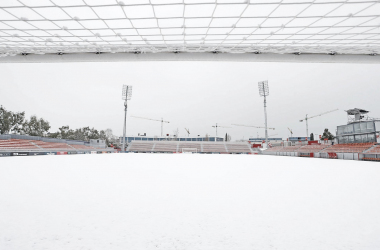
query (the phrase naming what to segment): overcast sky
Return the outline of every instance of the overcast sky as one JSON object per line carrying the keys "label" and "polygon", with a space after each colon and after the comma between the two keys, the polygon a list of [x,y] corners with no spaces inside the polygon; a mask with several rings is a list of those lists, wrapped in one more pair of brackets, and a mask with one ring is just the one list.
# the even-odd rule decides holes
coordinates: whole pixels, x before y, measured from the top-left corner
{"label": "overcast sky", "polygon": [[264,135],[264,129],[230,126],[234,123],[260,126],[264,126],[263,98],[259,96],[257,82],[263,80],[269,80],[270,92],[268,99],[268,126],[276,128],[274,132],[270,131],[268,135],[279,134],[273,137],[289,137],[288,127],[293,129],[294,136],[306,136],[305,123],[298,122],[307,114],[311,116],[338,108],[338,111],[311,119],[309,123],[309,133],[321,134],[325,128],[335,132],[336,126],[347,123],[345,110],[351,108],[361,108],[368,109],[372,117],[380,117],[379,97],[380,93],[380,65],[352,64],[261,63],[233,62],[111,62],[102,63],[1,64],[0,104],[13,111],[25,111],[27,116],[36,115],[49,121],[51,125],[51,133],[57,131],[60,126],[69,125],[71,129],[88,126],[100,129],[112,128],[115,135],[122,135],[123,121],[123,102],[121,98],[122,84],[133,85],[133,95],[129,105],[127,123],[127,135],[135,135],[146,132],[148,136],[160,135],[160,122],[132,118],[131,115],[158,119],[162,117],[171,123],[164,125],[164,134],[173,134],[173,130],[179,129],[179,136],[187,136],[185,127],[190,129],[191,136],[215,135],[215,130],[211,126],[216,124],[233,128],[219,128],[218,135],[230,134],[233,140]]}

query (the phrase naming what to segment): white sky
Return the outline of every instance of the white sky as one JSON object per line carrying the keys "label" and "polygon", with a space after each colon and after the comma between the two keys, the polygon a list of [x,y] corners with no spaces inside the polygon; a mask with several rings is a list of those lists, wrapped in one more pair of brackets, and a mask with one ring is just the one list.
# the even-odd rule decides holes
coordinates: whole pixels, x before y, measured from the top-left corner
{"label": "white sky", "polygon": [[358,107],[370,110],[370,116],[380,117],[379,94],[380,65],[350,64],[255,63],[235,62],[113,62],[106,63],[0,64],[0,104],[13,111],[26,111],[26,116],[36,115],[48,120],[52,127],[50,132],[55,132],[60,126],[68,125],[72,128],[87,126],[103,129],[111,128],[115,135],[121,135],[123,124],[123,102],[121,98],[122,84],[133,85],[133,95],[129,105],[127,123],[127,135],[135,135],[146,132],[148,136],[160,135],[160,122],[131,118],[130,115],[159,119],[162,117],[171,123],[164,125],[164,134],[172,134],[178,127],[180,136],[187,136],[184,127],[189,128],[192,136],[215,135],[215,131],[211,126],[216,124],[232,127],[228,129],[219,128],[218,135],[231,134],[233,140],[259,135],[264,137],[264,130],[260,129],[230,126],[232,123],[264,126],[263,101],[258,92],[257,81],[269,79],[270,95],[268,99],[268,126],[276,128],[275,132],[270,131],[269,135],[286,138],[289,134],[287,127],[293,129],[295,136],[306,136],[305,123],[298,122],[308,113],[310,117],[339,107],[339,111],[309,120],[309,133],[321,134],[326,127],[335,133],[336,126],[347,123],[345,109]]}

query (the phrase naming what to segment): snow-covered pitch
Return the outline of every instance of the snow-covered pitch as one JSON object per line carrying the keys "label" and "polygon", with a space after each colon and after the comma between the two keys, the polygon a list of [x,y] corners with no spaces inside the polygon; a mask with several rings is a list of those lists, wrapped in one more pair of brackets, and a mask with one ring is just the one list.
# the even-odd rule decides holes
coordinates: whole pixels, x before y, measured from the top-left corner
{"label": "snow-covered pitch", "polygon": [[375,162],[368,162],[253,155],[150,154],[105,154],[93,155],[15,157],[0,158],[0,250],[52,249],[56,250],[157,249],[167,250],[176,249],[191,249],[262,250],[266,249],[301,250],[357,249],[364,250],[380,249],[380,165]]}

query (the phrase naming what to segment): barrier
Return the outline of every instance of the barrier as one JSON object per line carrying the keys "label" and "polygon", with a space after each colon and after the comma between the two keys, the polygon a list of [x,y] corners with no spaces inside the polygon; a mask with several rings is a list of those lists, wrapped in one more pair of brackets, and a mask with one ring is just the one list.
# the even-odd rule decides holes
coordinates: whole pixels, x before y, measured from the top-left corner
{"label": "barrier", "polygon": [[45,153],[43,152],[29,152],[29,155],[32,156],[41,155],[45,155]]}
{"label": "barrier", "polygon": [[54,152],[45,152],[45,155],[56,155],[58,153]]}
{"label": "barrier", "polygon": [[371,153],[369,154],[365,153],[363,154],[359,154],[358,158],[360,159],[358,160],[371,161],[380,161],[380,154]]}
{"label": "barrier", "polygon": [[[19,156],[29,156],[48,155],[67,155],[86,154],[91,154],[91,152],[87,151],[60,151],[56,152],[46,151],[31,151],[27,152],[0,152],[0,157]],[[94,154],[116,153],[117,152],[107,151],[93,151],[95,152]]]}
{"label": "barrier", "polygon": [[348,160],[354,160],[354,154],[352,153],[343,153],[343,159]]}
{"label": "barrier", "polygon": [[314,153],[304,153],[300,152],[299,155],[301,157],[314,157]]}
{"label": "barrier", "polygon": [[29,156],[29,152],[13,152],[15,153],[11,153],[11,156]]}

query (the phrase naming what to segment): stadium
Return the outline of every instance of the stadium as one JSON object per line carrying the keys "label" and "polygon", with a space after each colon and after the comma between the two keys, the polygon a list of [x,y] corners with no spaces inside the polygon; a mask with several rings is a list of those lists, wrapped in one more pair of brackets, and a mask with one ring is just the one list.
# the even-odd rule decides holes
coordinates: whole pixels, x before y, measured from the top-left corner
{"label": "stadium", "polygon": [[368,0],[337,1],[175,0],[139,0],[127,1],[105,0],[4,0],[0,5],[0,152],[0,249],[308,249],[380,249],[380,181],[380,124],[378,104],[378,85],[380,57],[380,2]]}

